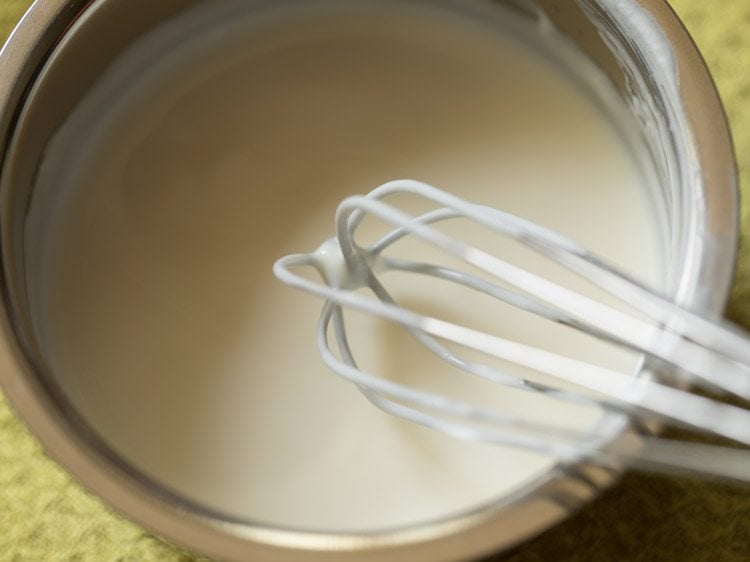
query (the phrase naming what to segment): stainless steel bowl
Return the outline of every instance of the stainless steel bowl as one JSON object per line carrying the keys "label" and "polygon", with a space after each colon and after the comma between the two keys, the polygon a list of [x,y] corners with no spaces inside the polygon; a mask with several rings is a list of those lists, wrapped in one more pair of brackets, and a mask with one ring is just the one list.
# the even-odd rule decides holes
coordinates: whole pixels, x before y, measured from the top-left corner
{"label": "stainless steel bowl", "polygon": [[[162,0],[155,2],[124,0],[37,0],[0,54],[0,147],[3,156],[0,171],[0,231],[3,301],[0,310],[0,383],[18,411],[49,452],[79,480],[121,512],[169,540],[206,554],[229,560],[320,561],[346,560],[435,561],[464,559],[511,547],[555,524],[614,481],[618,475],[588,466],[559,466],[504,500],[442,521],[376,534],[321,534],[276,528],[228,518],[177,496],[139,472],[109,448],[79,416],[40,359],[28,317],[23,254],[24,221],[35,178],[47,142],[110,62],[140,35],[203,0]],[[670,245],[670,287],[679,303],[717,316],[723,311],[732,278],[738,232],[737,180],[730,137],[718,96],[697,50],[664,0],[538,0],[534,5],[514,0],[487,2],[487,6],[514,10],[529,18],[547,17],[602,69],[631,109],[633,121],[640,126],[640,143],[653,162],[662,187],[659,195],[667,210],[664,229]]]}

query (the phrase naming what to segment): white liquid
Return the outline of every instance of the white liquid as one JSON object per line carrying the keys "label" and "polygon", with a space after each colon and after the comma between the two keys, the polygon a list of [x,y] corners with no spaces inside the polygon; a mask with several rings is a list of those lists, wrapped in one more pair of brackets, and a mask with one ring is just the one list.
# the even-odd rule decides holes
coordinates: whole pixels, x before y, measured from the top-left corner
{"label": "white liquid", "polygon": [[[31,212],[55,234],[29,238],[37,261],[31,271],[38,329],[48,362],[83,415],[115,449],[142,470],[187,497],[236,516],[291,527],[336,530],[369,530],[431,520],[491,502],[543,473],[554,461],[532,453],[456,441],[390,418],[367,403],[356,389],[330,375],[317,355],[314,337],[320,302],[281,286],[270,272],[274,259],[293,251],[309,251],[333,233],[333,212],[339,200],[397,177],[413,177],[557,229],[647,280],[658,279],[655,219],[644,180],[618,132],[574,82],[524,46],[479,23],[416,7],[343,3],[317,8],[278,9],[258,18],[231,16],[220,33],[201,34],[210,17],[193,18],[177,47],[152,51],[147,40],[116,67],[57,135],[40,174],[39,193],[55,193],[53,205],[38,194]],[[355,350],[366,368],[478,399],[576,428],[590,428],[600,414],[469,381],[420,350],[400,331],[354,317],[349,324]],[[393,279],[402,301],[479,327],[632,371],[635,360],[441,284]],[[481,243],[487,235],[455,224],[454,232]]]}

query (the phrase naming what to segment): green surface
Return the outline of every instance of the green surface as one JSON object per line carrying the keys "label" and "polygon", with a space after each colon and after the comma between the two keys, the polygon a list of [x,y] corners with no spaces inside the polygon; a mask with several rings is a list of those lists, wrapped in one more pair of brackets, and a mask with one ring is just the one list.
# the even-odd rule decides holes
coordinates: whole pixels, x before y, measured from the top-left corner
{"label": "green surface", "polygon": [[[633,474],[571,519],[510,555],[494,558],[495,562],[672,561],[750,561],[750,490],[682,479]],[[59,561],[195,561],[109,511],[101,502],[83,491],[47,457],[0,397],[0,561],[36,562]],[[743,187],[750,190],[750,0],[673,0],[673,5],[686,24],[708,61],[726,105],[735,139]],[[744,228],[736,286],[729,310],[730,317],[750,327],[750,228]],[[26,0],[0,0],[0,38],[5,37],[30,1]],[[743,225],[750,222],[750,197],[745,197],[742,213]]]}

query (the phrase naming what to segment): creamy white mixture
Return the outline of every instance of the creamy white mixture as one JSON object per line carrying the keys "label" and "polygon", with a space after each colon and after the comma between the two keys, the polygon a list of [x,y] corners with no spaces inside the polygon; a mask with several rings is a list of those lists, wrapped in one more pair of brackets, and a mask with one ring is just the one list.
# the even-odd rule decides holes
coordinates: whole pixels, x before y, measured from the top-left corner
{"label": "creamy white mixture", "polygon": [[[556,228],[646,280],[659,279],[656,217],[645,181],[619,132],[575,82],[520,42],[481,22],[428,8],[391,3],[345,2],[277,8],[253,16],[247,2],[208,2],[213,11],[185,20],[184,27],[148,39],[123,58],[72,116],[49,148],[31,213],[31,224],[45,224],[45,234],[30,231],[32,301],[41,343],[53,371],[85,417],[115,449],[142,470],[187,497],[233,515],[285,526],[332,530],[370,530],[442,517],[492,501],[543,473],[553,460],[531,453],[457,441],[392,419],[371,406],[354,388],[330,375],[317,355],[314,337],[320,302],[282,286],[270,272],[274,259],[292,251],[310,251],[333,233],[333,212],[340,199],[398,177],[413,177]],[[420,350],[401,331],[354,316],[349,325],[355,350],[365,367],[395,377],[578,428],[591,427],[600,414],[470,381]],[[392,278],[392,286],[405,304],[627,370],[633,370],[637,360],[443,284]],[[485,233],[456,223],[452,232],[497,250]],[[526,254],[508,246],[506,253],[528,263]]]}

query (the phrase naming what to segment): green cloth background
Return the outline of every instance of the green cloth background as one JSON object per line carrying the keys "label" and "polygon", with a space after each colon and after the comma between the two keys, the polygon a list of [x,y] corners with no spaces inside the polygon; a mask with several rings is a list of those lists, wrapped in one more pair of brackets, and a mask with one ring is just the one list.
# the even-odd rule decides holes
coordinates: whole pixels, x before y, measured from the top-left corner
{"label": "green cloth background", "polygon": [[[602,561],[606,562],[667,561],[697,562],[750,561],[750,490],[683,479],[633,474],[574,517],[509,555],[494,557],[492,562],[567,562]],[[86,493],[47,457],[0,396],[0,562],[109,561],[189,561],[200,560],[176,550],[114,514],[97,499]],[[672,0],[673,6],[688,27],[707,60],[726,105],[734,135],[744,194],[750,189],[750,0]],[[729,316],[750,329],[750,196],[745,196],[742,210],[743,230],[739,268]],[[0,43],[31,2],[27,0],[0,0]]]}

